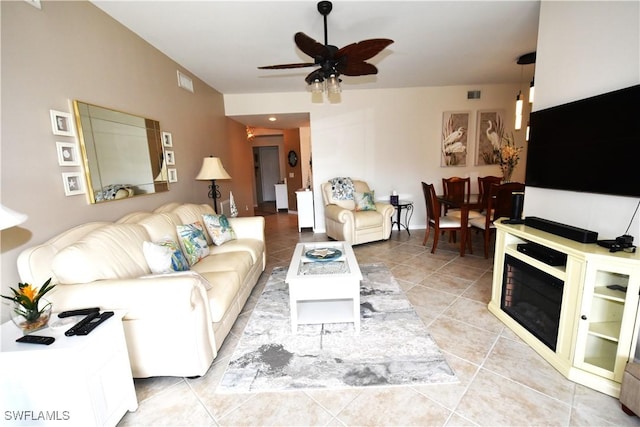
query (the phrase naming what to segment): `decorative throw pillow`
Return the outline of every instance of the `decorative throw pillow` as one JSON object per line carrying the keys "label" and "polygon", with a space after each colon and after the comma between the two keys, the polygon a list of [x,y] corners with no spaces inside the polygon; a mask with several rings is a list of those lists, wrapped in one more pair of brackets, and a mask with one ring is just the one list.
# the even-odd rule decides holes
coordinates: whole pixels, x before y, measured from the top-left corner
{"label": "decorative throw pillow", "polygon": [[209,249],[203,229],[202,225],[198,220],[194,223],[185,225],[178,225],[176,228],[184,254],[190,266],[194,265],[200,260],[209,254]]}
{"label": "decorative throw pillow", "polygon": [[362,193],[354,192],[355,210],[358,211],[367,211],[376,210],[375,202],[374,197],[374,191]]}
{"label": "decorative throw pillow", "polygon": [[353,200],[354,198],[355,187],[351,178],[347,177],[337,177],[330,180],[332,188],[332,197],[336,200]]}
{"label": "decorative throw pillow", "polygon": [[203,214],[203,220],[207,230],[213,241],[213,242],[217,247],[228,241],[237,239],[235,233],[228,221],[225,215]]}
{"label": "decorative throw pillow", "polygon": [[143,242],[143,252],[152,273],[157,274],[170,273],[180,271],[185,271],[189,270],[189,265],[178,243],[172,240],[166,240],[157,242]]}

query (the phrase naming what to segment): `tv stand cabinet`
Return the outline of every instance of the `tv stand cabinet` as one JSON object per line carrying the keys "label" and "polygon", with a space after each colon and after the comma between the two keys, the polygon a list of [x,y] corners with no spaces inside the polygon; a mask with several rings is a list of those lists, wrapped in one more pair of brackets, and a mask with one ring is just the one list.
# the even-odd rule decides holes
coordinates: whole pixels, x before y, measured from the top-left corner
{"label": "tv stand cabinet", "polygon": [[[585,244],[571,240],[524,225],[507,225],[498,220],[496,224],[496,239],[492,293],[488,309],[524,341],[568,379],[615,397],[619,396],[621,383],[626,363],[634,358],[639,326],[638,311],[640,287],[640,253],[611,252],[595,244]],[[501,309],[505,255],[507,254],[564,281],[557,342],[555,351],[543,343],[524,327]],[[518,251],[517,244],[533,242],[567,255],[566,266],[551,266]],[[626,291],[608,288],[611,284],[626,287]]]}

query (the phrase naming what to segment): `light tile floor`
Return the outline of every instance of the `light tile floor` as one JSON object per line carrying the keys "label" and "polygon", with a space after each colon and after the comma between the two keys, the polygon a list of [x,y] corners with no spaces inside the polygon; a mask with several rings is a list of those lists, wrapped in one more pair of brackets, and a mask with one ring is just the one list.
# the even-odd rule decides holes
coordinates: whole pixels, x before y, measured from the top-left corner
{"label": "light tile floor", "polygon": [[360,263],[385,262],[405,291],[460,380],[457,384],[410,387],[376,388],[341,391],[296,391],[277,393],[239,394],[215,394],[216,386],[272,269],[276,265],[288,266],[295,244],[300,241],[327,240],[326,236],[306,231],[298,234],[295,215],[281,213],[265,216],[268,256],[268,266],[209,371],[204,377],[195,379],[162,377],[135,380],[139,409],[126,415],[118,425],[224,426],[230,425],[273,426],[313,425],[336,426],[478,426],[607,426],[640,425],[640,418],[628,416],[621,411],[618,400],[567,380],[485,309],[490,297],[492,260],[484,260],[480,236],[474,236],[474,248],[479,255],[458,256],[456,246],[441,238],[436,254],[430,254],[431,238],[426,247],[422,246],[424,230],[394,231],[388,241],[356,246],[355,253]]}

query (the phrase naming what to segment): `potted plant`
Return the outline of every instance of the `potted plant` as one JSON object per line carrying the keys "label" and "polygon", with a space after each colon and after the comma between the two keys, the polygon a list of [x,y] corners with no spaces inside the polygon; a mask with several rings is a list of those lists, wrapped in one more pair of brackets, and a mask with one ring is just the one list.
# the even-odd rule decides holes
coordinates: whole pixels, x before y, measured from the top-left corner
{"label": "potted plant", "polygon": [[12,301],[12,307],[11,320],[26,334],[45,327],[48,323],[51,313],[52,304],[41,297],[56,286],[51,284],[51,277],[39,288],[35,288],[29,283],[18,283],[18,289],[10,288],[13,293],[13,296],[0,295],[6,299]]}

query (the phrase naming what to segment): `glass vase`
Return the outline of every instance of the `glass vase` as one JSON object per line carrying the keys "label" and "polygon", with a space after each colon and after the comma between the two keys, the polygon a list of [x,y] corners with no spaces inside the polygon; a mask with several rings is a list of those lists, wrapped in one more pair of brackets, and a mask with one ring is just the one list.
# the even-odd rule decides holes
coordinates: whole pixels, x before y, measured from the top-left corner
{"label": "glass vase", "polygon": [[12,303],[11,308],[11,319],[16,326],[22,330],[25,335],[44,328],[48,325],[49,320],[51,316],[52,304],[42,297],[38,302],[38,308],[31,310],[27,309],[20,304],[15,302]]}
{"label": "glass vase", "polygon": [[514,168],[507,165],[501,167],[503,175],[502,179],[502,183],[507,183],[511,182],[512,176],[514,169]]}

